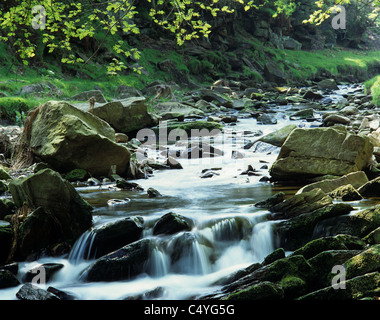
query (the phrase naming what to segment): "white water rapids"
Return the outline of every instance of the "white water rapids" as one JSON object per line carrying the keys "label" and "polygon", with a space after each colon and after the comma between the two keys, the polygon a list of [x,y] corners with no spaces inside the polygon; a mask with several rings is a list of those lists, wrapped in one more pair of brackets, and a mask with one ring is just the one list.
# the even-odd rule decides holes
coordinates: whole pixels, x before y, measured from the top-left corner
{"label": "white water rapids", "polygon": [[[318,123],[302,121],[289,121],[286,111],[293,106],[276,107],[277,125],[259,125],[254,117],[240,118],[236,126],[226,126],[222,139],[215,138],[214,147],[224,150],[224,156],[212,158],[194,159],[178,159],[183,166],[183,170],[169,170],[155,171],[154,175],[148,179],[135,181],[146,190],[150,187],[157,189],[164,197],[148,199],[145,192],[139,192],[115,190],[106,186],[77,188],[81,195],[96,208],[93,213],[95,227],[105,223],[129,216],[140,216],[144,218],[145,229],[143,237],[153,237],[157,244],[148,263],[149,275],[145,273],[132,280],[125,281],[86,283],[79,280],[80,273],[95,260],[91,256],[93,234],[89,231],[84,233],[74,246],[69,256],[58,258],[47,257],[31,262],[23,262],[19,264],[19,272],[20,280],[26,271],[41,263],[60,263],[64,265],[47,284],[39,286],[45,289],[49,286],[72,293],[80,300],[111,300],[132,297],[151,291],[157,288],[162,288],[158,299],[188,299],[199,295],[213,292],[217,288],[216,281],[253,263],[260,262],[277,247],[272,232],[272,225],[276,222],[266,221],[267,211],[254,207],[255,203],[271,196],[276,192],[271,184],[258,181],[264,176],[268,175],[268,169],[277,156],[279,148],[263,144],[257,144],[256,152],[242,148],[247,142],[244,138],[252,140],[257,138],[248,134],[241,138],[231,132],[253,132],[260,129],[265,135],[292,123],[302,126],[318,125]],[[152,236],[151,228],[158,219],[168,212],[174,212],[190,219],[194,222],[194,228],[189,232],[183,232],[167,237]],[[21,286],[0,290],[0,300],[16,300],[16,293]],[[175,250],[175,241],[186,242],[176,261],[170,261],[170,250]],[[107,199],[123,199],[127,197],[131,199],[129,205],[111,207],[107,206]],[[221,168],[213,178],[199,178],[203,169]],[[250,164],[260,175],[256,176],[241,175],[247,168]],[[234,160],[231,156],[233,150],[241,152],[245,157]]]}

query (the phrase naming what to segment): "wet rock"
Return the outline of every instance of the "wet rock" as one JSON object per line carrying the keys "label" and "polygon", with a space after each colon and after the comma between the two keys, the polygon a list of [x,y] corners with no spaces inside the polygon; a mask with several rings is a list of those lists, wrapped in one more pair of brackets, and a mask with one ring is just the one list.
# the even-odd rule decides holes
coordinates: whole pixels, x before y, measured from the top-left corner
{"label": "wet rock", "polygon": [[380,195],[380,177],[378,177],[362,185],[358,190],[358,191],[362,196],[366,198],[375,197],[379,197]]}
{"label": "wet rock", "polygon": [[57,272],[62,269],[64,265],[60,263],[45,263],[36,266],[26,272],[23,278],[23,282],[32,282],[35,277],[37,277],[41,279],[46,283],[50,281],[55,274]]}
{"label": "wet rock", "polygon": [[57,288],[52,287],[48,287],[47,290],[49,292],[55,295],[56,296],[61,300],[75,300],[77,299],[76,295],[70,292],[65,291],[57,289]]}
{"label": "wet rock", "polygon": [[181,231],[190,231],[192,227],[192,224],[189,219],[186,218],[182,216],[172,212],[170,212],[161,217],[155,224],[153,228],[153,234],[155,235],[164,234],[168,235],[180,232]]}
{"label": "wet rock", "polygon": [[338,88],[338,87],[334,79],[326,79],[317,83],[317,85],[318,89],[323,90],[337,90]]}
{"label": "wet rock", "polygon": [[350,124],[351,121],[350,118],[336,114],[332,114],[330,115],[329,115],[323,119],[323,122],[328,125],[341,124],[346,125]]}
{"label": "wet rock", "polygon": [[274,180],[292,180],[299,181],[302,179],[326,175],[342,176],[349,173],[363,170],[368,166],[373,154],[373,146],[366,137],[358,136],[347,132],[347,131],[331,127],[329,128],[296,129],[292,131],[282,146],[278,157],[270,169],[270,174]]}
{"label": "wet rock", "polygon": [[162,196],[160,192],[153,188],[148,188],[147,193],[149,197],[150,198],[154,198]]}
{"label": "wet rock", "polygon": [[363,199],[363,198],[360,194],[351,184],[339,187],[328,194],[334,199],[336,199],[344,201],[355,201]]}
{"label": "wet rock", "polygon": [[116,180],[116,187],[122,189],[127,190],[142,191],[145,189],[138,184],[134,182],[130,182],[122,178],[120,178]]}
{"label": "wet rock", "polygon": [[315,92],[311,90],[307,90],[302,97],[305,99],[315,100],[319,100],[323,98],[324,96],[321,94],[317,92]]}
{"label": "wet rock", "polygon": [[1,269],[0,267],[0,289],[3,289],[17,286],[21,283],[20,282],[14,274],[7,270]]}
{"label": "wet rock", "polygon": [[[286,250],[294,251],[313,239],[323,237],[336,235],[341,233],[348,234],[352,234],[349,232],[342,232],[343,230],[336,231],[331,232],[330,221],[331,219],[333,224],[336,218],[345,217],[354,209],[351,205],[343,203],[338,203],[323,207],[313,211],[301,214],[293,218],[276,223],[273,227],[273,231],[275,238],[279,240],[279,246],[284,248]],[[329,222],[325,229],[318,226],[323,224],[324,222]],[[329,232],[322,232],[327,230]]]}
{"label": "wet rock", "polygon": [[255,204],[255,207],[269,209],[285,200],[285,193],[281,192],[280,192],[278,193],[277,193],[271,197],[265,200],[259,202]]}
{"label": "wet rock", "polygon": [[274,115],[265,114],[261,114],[257,119],[258,123],[265,124],[277,124],[277,120]]}
{"label": "wet rock", "polygon": [[313,189],[312,191],[301,193],[303,194],[297,194],[277,204],[270,208],[270,210],[273,214],[273,219],[287,219],[295,217],[298,215],[313,211],[318,209],[332,204],[332,200],[330,196],[326,195],[321,189]]}
{"label": "wet rock", "polygon": [[315,238],[335,235],[340,234],[347,234],[358,237],[362,238],[366,236],[371,232],[380,227],[380,206],[377,205],[370,208],[348,215],[337,216],[321,221],[315,226],[314,235]]}
{"label": "wet rock", "polygon": [[95,259],[120,248],[138,240],[141,238],[144,227],[143,225],[144,221],[142,217],[128,217],[116,221],[107,223],[103,225],[92,230],[93,234],[94,234],[92,247],[92,251],[95,252]]}
{"label": "wet rock", "polygon": [[45,300],[59,300],[59,298],[55,295],[54,294],[43,289],[41,289],[34,285],[28,283],[28,284],[23,285],[20,289],[16,294],[16,297],[21,300],[36,300],[40,301]]}
{"label": "wet rock", "polygon": [[153,247],[152,239],[142,239],[125,246],[111,253],[101,257],[83,271],[80,277],[82,281],[90,282],[109,281],[116,281],[133,279],[138,275],[145,272],[146,263],[150,257]]}
{"label": "wet rock", "polygon": [[65,102],[50,101],[40,107],[32,126],[31,133],[30,146],[35,156],[38,157],[49,164],[53,167],[64,172],[78,168],[86,170],[94,176],[108,176],[111,166],[116,166],[117,174],[122,174],[126,172],[129,166],[130,154],[127,148],[115,142],[115,131],[104,121],[88,112],[84,112],[76,108]]}

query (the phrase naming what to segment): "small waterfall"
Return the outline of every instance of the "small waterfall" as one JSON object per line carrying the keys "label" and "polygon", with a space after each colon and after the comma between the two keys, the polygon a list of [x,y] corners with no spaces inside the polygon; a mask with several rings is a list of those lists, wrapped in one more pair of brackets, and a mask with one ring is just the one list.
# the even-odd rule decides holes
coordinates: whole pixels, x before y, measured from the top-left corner
{"label": "small waterfall", "polygon": [[151,256],[148,262],[147,267],[148,273],[154,277],[160,277],[164,276],[168,274],[170,269],[170,260],[166,253],[162,252],[161,248],[155,247],[152,252]]}
{"label": "small waterfall", "polygon": [[203,275],[209,273],[211,270],[211,265],[206,251],[206,247],[199,243],[199,237],[195,234],[188,232],[186,232],[179,235],[173,239],[170,239],[167,244],[167,251],[170,256],[171,262],[172,263],[171,270],[177,273],[184,274],[198,274]]}
{"label": "small waterfall", "polygon": [[251,240],[251,245],[254,255],[258,262],[262,262],[266,256],[273,252],[275,248],[274,246],[274,242],[272,228],[272,222],[263,222],[255,225],[253,229],[253,234]]}
{"label": "small waterfall", "polygon": [[84,260],[88,260],[92,258],[96,252],[92,252],[92,246],[95,236],[95,232],[92,231],[94,230],[87,230],[78,238],[71,250],[68,259],[71,263],[77,264],[83,261]]}
{"label": "small waterfall", "polygon": [[224,219],[218,222],[211,227],[211,231],[213,235],[214,240],[219,241],[232,241],[241,240],[247,235],[251,233],[252,227],[251,223],[246,219],[239,217],[230,218]]}

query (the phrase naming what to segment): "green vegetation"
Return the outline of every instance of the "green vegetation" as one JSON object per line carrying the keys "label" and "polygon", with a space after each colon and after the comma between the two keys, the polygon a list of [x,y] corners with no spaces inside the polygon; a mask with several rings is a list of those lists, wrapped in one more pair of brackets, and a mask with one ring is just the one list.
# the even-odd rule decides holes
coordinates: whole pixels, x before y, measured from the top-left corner
{"label": "green vegetation", "polygon": [[367,92],[372,94],[374,103],[380,106],[380,75],[378,75],[365,83],[365,87]]}

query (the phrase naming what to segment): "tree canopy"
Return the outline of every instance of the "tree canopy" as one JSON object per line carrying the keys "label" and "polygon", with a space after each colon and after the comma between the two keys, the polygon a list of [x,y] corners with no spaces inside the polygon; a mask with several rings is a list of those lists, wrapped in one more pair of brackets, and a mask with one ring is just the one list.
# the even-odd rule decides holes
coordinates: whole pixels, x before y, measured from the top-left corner
{"label": "tree canopy", "polygon": [[[178,45],[182,45],[186,41],[202,37],[208,37],[212,28],[209,18],[241,12],[254,11],[263,7],[274,7],[274,17],[280,14],[290,17],[298,5],[296,0],[211,0],[203,1],[181,0],[87,0],[83,1],[29,0],[15,0],[13,1],[3,1],[0,5],[0,41],[12,43],[17,58],[27,66],[41,45],[48,53],[58,54],[62,63],[73,64],[85,64],[95,55],[108,36],[118,33],[125,35],[139,34],[140,30],[135,22],[135,18],[141,8],[145,9],[148,16],[152,23],[174,34]],[[350,0],[318,0],[316,10],[306,22],[319,24],[326,19],[337,5],[350,3]],[[92,38],[100,32],[103,36],[94,52],[90,57],[84,58],[76,54],[73,49],[73,44],[84,39]],[[123,40],[119,39],[112,44],[112,51],[127,58],[139,59],[139,52]],[[380,0],[357,0],[352,2],[362,3],[366,8],[370,7],[369,17],[376,20],[380,4]],[[126,68],[121,59],[114,58],[108,67],[111,74]]]}

